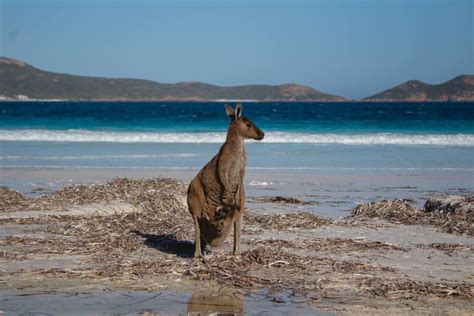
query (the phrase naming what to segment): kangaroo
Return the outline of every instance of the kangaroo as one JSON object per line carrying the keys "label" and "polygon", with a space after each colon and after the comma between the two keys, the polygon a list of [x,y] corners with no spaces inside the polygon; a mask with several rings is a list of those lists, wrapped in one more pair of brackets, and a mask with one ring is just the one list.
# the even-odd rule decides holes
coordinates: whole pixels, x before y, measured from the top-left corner
{"label": "kangaroo", "polygon": [[242,104],[237,104],[235,111],[230,105],[225,105],[226,112],[230,119],[226,140],[218,152],[200,171],[193,179],[188,188],[187,198],[188,208],[194,220],[195,234],[195,250],[194,257],[202,257],[202,251],[206,245],[215,246],[221,245],[229,235],[233,225],[234,229],[234,237],[233,254],[240,254],[240,240],[241,226],[245,201],[245,193],[243,183],[246,166],[246,153],[244,147],[244,139],[262,140],[264,136],[263,131],[256,127],[252,121],[242,116]]}

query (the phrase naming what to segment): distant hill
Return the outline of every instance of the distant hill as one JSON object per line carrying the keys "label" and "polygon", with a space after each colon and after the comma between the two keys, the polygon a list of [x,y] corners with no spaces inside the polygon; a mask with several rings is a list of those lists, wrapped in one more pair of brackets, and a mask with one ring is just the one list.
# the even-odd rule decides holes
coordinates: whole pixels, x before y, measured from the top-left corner
{"label": "distant hill", "polygon": [[389,102],[418,101],[474,101],[474,75],[460,75],[446,82],[439,84],[429,84],[415,80],[408,81],[390,89],[366,98],[362,101]]}
{"label": "distant hill", "polygon": [[123,101],[130,100],[157,101],[161,100],[184,101],[231,100],[285,101],[345,101],[345,98],[324,93],[306,86],[295,84],[273,85],[248,85],[229,87],[224,87],[198,82],[182,82],[174,84],[166,84],[147,80],[131,79],[117,79],[79,76],[49,72],[38,69],[22,61],[4,57],[0,57],[0,99],[37,99],[48,100],[52,99],[71,100],[98,100]]}

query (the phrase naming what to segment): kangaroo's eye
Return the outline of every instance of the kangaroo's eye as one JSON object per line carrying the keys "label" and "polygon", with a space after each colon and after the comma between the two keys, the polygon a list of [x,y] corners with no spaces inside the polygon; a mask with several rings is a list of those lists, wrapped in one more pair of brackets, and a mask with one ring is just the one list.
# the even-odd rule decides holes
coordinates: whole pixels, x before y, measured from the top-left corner
{"label": "kangaroo's eye", "polygon": [[246,124],[249,129],[251,126],[251,125],[252,124],[248,123]]}

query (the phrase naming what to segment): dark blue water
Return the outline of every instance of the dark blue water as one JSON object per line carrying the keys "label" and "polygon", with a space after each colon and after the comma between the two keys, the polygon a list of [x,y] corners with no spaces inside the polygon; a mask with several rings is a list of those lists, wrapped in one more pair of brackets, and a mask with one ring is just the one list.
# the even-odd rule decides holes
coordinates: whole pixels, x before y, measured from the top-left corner
{"label": "dark blue water", "polygon": [[[446,103],[390,103],[386,104],[376,103],[243,103],[244,115],[252,119],[258,126],[267,131],[311,133],[334,133],[339,134],[364,133],[439,134],[474,134],[474,103]],[[135,103],[119,102],[107,103],[85,102],[2,102],[0,106],[0,129],[31,129],[64,130],[75,129],[95,131],[182,132],[222,132],[226,130],[228,122],[223,103]]]}
{"label": "dark blue water", "polygon": [[[249,159],[249,168],[283,168],[295,170],[345,169],[356,170],[437,170],[467,172],[474,170],[474,103],[392,103],[388,104],[368,103],[243,103],[243,114],[253,120],[267,134],[262,142],[249,141],[246,146]],[[200,168],[214,155],[224,141],[229,120],[224,109],[224,103],[147,103],[9,102],[0,104],[0,167],[30,168]]]}

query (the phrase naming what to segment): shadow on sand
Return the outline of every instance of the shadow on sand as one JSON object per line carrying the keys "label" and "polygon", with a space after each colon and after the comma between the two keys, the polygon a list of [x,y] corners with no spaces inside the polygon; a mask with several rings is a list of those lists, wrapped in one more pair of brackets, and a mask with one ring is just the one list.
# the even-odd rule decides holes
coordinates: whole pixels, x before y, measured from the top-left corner
{"label": "shadow on sand", "polygon": [[194,243],[188,241],[178,240],[174,234],[149,234],[134,230],[136,231],[131,231],[141,237],[145,239],[144,244],[150,247],[161,251],[167,253],[176,255],[180,257],[187,258],[193,257],[194,253]]}

